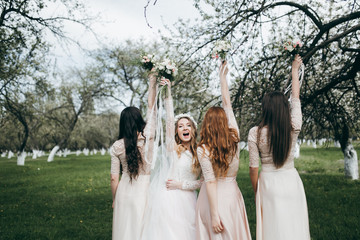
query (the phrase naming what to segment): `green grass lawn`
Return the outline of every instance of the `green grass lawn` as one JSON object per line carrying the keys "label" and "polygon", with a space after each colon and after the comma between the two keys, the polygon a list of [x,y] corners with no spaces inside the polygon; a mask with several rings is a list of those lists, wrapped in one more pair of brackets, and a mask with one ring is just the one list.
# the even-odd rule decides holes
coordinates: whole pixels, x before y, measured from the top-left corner
{"label": "green grass lawn", "polygon": [[[56,157],[53,163],[47,163],[45,157],[34,160],[27,159],[24,166],[16,166],[16,158],[9,159],[0,158],[0,239],[111,239],[112,215],[110,181],[110,156],[78,156],[71,155],[66,158]],[[296,160],[296,166],[304,183],[308,204],[310,227],[312,239],[360,239],[360,182],[344,179],[343,158],[340,148],[320,148],[316,149],[304,147],[301,150],[301,158]],[[238,176],[238,182],[246,203],[247,212],[253,239],[255,239],[255,214],[254,195],[252,190],[248,173],[248,154],[244,150],[241,154],[241,164]]]}

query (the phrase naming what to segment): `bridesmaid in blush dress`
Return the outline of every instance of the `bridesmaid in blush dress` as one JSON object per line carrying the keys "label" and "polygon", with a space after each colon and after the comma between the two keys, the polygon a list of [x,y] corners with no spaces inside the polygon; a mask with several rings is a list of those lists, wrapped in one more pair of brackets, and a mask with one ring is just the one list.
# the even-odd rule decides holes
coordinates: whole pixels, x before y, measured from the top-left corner
{"label": "bridesmaid in blush dress", "polygon": [[[128,107],[123,110],[120,117],[120,128],[119,139],[112,145],[111,152],[111,186],[113,201],[113,215],[112,240],[128,240],[132,239],[137,240],[140,236],[144,214],[147,203],[148,190],[150,182],[150,174],[153,145],[155,132],[155,122],[156,114],[152,109],[155,103],[156,91],[156,79],[154,75],[150,75],[147,118],[149,119],[146,125],[139,111],[136,107]],[[145,155],[145,148],[147,143],[150,147]],[[119,183],[120,170],[120,166],[122,166],[121,179]]]}
{"label": "bridesmaid in blush dress", "polygon": [[[302,62],[301,58],[297,55],[292,64],[292,95],[290,105],[288,100],[282,92],[272,92],[265,95],[262,102],[262,117],[259,126],[253,127],[249,132],[248,140],[250,164],[250,175],[254,191],[256,195],[256,217],[257,221],[256,240],[309,240],[310,236],[306,198],[303,184],[297,171],[294,167],[294,154],[295,146],[302,124],[302,116],[299,95],[300,88],[299,83],[299,68]],[[258,177],[259,157],[261,157],[261,164],[262,168],[259,179]]]}
{"label": "bridesmaid in blush dress", "polygon": [[236,180],[239,164],[239,131],[231,105],[229,92],[226,77],[228,70],[226,62],[223,62],[220,68],[220,77],[223,108],[219,107],[211,107],[207,112],[204,118],[200,134],[201,138],[198,149],[198,157],[205,180],[201,187],[196,207],[196,240],[247,240],[251,238],[247,217],[244,201]]}

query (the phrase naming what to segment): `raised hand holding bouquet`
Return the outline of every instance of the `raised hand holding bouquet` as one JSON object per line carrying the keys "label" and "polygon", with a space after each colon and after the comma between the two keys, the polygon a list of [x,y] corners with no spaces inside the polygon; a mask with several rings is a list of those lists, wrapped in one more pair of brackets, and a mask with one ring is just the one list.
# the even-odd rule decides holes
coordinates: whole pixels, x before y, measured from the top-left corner
{"label": "raised hand holding bouquet", "polygon": [[154,54],[148,54],[143,56],[141,61],[144,68],[145,69],[149,71],[150,71],[154,68],[155,64],[155,58],[156,58]]}
{"label": "raised hand holding bouquet", "polygon": [[[301,60],[299,53],[302,46],[303,45],[300,40],[289,40],[291,41],[286,41],[283,45],[283,47],[287,54],[291,53],[292,57],[291,61],[293,61],[293,57],[294,59],[298,54]],[[305,66],[302,62],[301,64],[299,74],[300,83],[300,87],[301,87],[303,80],[305,68]],[[285,90],[284,93],[285,94],[291,90],[292,85],[290,81],[290,80],[290,76],[286,84],[286,85],[290,82],[290,83]]]}
{"label": "raised hand holding bouquet", "polygon": [[289,40],[291,41],[286,41],[283,45],[284,49],[294,56],[297,54],[299,54],[300,49],[302,46],[302,42],[301,44],[300,40]]}
{"label": "raised hand holding bouquet", "polygon": [[156,64],[155,67],[159,77],[162,78],[169,79],[167,80],[173,81],[177,74],[178,69],[177,68],[174,62],[168,59],[163,59],[165,60],[161,62]]}
{"label": "raised hand holding bouquet", "polygon": [[218,40],[215,44],[215,46],[213,50],[212,58],[215,59],[219,59],[219,58],[223,61],[227,60],[226,59],[226,55],[230,50],[232,46],[231,45],[230,41],[222,40]]}
{"label": "raised hand holding bouquet", "polygon": [[[160,81],[166,79],[167,79],[171,82],[173,82],[175,77],[176,77],[178,70],[175,64],[172,60],[168,59],[164,59],[164,61],[160,62],[155,65],[155,69],[159,78],[160,78]],[[166,94],[166,93],[165,89],[167,88],[167,84],[162,86],[161,90],[165,91],[165,96]]]}
{"label": "raised hand holding bouquet", "polygon": [[[158,61],[157,57],[153,54],[147,54],[142,57],[141,61],[142,65],[146,70],[151,71],[157,75],[158,80],[159,84],[162,79],[167,79],[171,82],[173,82],[175,77],[176,77],[178,70],[174,62],[175,61],[169,60],[171,59],[166,58],[162,61]],[[164,89],[166,85],[161,88],[161,90]]]}

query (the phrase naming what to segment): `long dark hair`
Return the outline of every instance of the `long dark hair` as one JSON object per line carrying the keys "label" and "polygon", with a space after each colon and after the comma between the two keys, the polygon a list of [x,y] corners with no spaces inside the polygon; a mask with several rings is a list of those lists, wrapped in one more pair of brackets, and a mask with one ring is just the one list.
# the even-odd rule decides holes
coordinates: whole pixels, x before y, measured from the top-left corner
{"label": "long dark hair", "polygon": [[126,160],[130,177],[130,182],[138,177],[140,168],[143,164],[142,158],[139,150],[137,146],[138,134],[139,133],[143,136],[143,131],[146,124],[142,117],[139,109],[135,107],[126,107],[122,112],[120,117],[119,130],[119,139],[124,139],[124,141],[126,152]]}
{"label": "long dark hair", "polygon": [[261,121],[258,128],[258,137],[257,141],[259,144],[261,129],[267,125],[268,131],[268,142],[270,147],[269,151],[272,151],[272,155],[275,166],[279,168],[283,166],[290,152],[291,144],[291,133],[292,129],[290,113],[289,104],[288,100],[285,95],[281,92],[276,91],[268,93],[263,97],[262,104],[262,114]]}

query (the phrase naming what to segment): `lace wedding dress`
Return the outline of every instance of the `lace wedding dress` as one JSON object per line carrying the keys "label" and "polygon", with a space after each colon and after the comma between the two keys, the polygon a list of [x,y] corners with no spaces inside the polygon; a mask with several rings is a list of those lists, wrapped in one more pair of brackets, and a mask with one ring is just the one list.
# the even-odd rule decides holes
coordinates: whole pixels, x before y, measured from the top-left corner
{"label": "lace wedding dress", "polygon": [[[143,231],[140,239],[143,240],[195,240],[195,223],[196,191],[201,185],[202,181],[198,180],[200,171],[193,172],[193,155],[187,150],[182,152],[180,156],[176,153],[174,113],[171,95],[165,100],[166,110],[166,158],[158,157],[158,161],[164,161],[156,165],[152,178],[150,190],[149,203],[145,215]],[[173,190],[166,189],[166,180],[171,179],[182,183],[181,189]]]}

